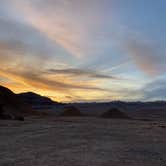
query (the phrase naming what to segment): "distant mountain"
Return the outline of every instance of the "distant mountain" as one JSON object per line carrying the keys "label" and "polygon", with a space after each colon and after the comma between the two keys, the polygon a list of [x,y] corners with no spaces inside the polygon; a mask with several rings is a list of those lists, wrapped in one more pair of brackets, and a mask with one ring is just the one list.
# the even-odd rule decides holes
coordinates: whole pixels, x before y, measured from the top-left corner
{"label": "distant mountain", "polygon": [[146,102],[133,102],[115,101],[111,101],[113,102],[97,103],[72,103],[72,105],[74,105],[76,107],[83,113],[90,116],[100,116],[105,112],[113,108],[116,108],[122,111],[128,115],[129,117],[137,119],[159,119],[166,120],[166,101],[162,101]]}
{"label": "distant mountain", "polygon": [[2,86],[0,86],[0,113],[9,114],[12,116],[29,115],[36,114],[36,112],[32,110],[31,106],[26,103],[17,96],[17,95],[7,88]]}
{"label": "distant mountain", "polygon": [[24,93],[21,93],[17,95],[25,102],[33,106],[38,106],[38,105],[42,106],[47,105],[61,105],[61,103],[56,102],[47,97],[43,96],[40,95],[32,92],[28,92]]}

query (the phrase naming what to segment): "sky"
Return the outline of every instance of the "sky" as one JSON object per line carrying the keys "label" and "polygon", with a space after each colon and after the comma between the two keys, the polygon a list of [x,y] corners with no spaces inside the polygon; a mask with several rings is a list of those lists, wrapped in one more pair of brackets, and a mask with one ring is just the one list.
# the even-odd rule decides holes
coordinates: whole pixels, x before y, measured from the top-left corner
{"label": "sky", "polygon": [[9,88],[16,93],[31,91],[51,98],[54,100],[64,102],[90,102],[94,101],[99,102],[117,100],[133,101],[138,100],[144,101],[161,100],[166,100],[166,46],[166,22],[165,18],[166,14],[166,0],[25,0],[0,0],[0,84]]}

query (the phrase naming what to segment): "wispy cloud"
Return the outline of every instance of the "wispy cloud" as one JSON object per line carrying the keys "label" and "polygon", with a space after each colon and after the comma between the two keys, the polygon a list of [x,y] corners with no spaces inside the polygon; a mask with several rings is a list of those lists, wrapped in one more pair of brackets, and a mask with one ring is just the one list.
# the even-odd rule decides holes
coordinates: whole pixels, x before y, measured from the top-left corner
{"label": "wispy cloud", "polygon": [[112,76],[103,74],[100,74],[100,72],[90,70],[80,69],[72,68],[69,68],[65,69],[50,69],[47,71],[45,72],[48,74],[58,75],[60,74],[65,75],[69,75],[77,77],[87,77],[101,79],[108,79],[116,80],[120,79],[119,80],[121,79],[117,77],[116,76]]}
{"label": "wispy cloud", "polygon": [[[107,6],[108,0],[101,1],[97,0],[88,1],[76,0],[68,1],[54,0],[56,1],[50,0],[46,2],[44,1],[31,1],[15,0],[12,5],[14,6],[18,13],[23,14],[25,19],[30,25],[34,27],[41,32],[45,34],[48,38],[57,43],[62,47],[67,50],[70,54],[76,56],[76,57],[85,56],[90,53],[96,46],[93,42],[93,38],[97,38],[93,35],[98,28],[99,30],[105,16],[104,11],[105,6]],[[92,43],[86,41],[88,40]]]}
{"label": "wispy cloud", "polygon": [[143,100],[165,100],[166,98],[166,89],[165,84],[166,86],[166,80],[164,79],[160,79],[162,78],[158,79],[146,84],[142,89],[143,93]]}
{"label": "wispy cloud", "polygon": [[139,38],[136,39],[132,39],[134,40],[129,39],[126,43],[127,43],[126,45],[127,51],[130,56],[134,62],[141,70],[149,75],[154,76],[159,75],[164,72],[165,60],[166,62],[165,54],[164,54],[159,46],[160,45],[154,44],[153,45],[151,41],[140,40]]}
{"label": "wispy cloud", "polygon": [[78,82],[74,84],[74,82],[72,83],[70,83],[66,81],[66,83],[61,80],[58,81],[54,78],[50,80],[49,78],[42,76],[42,73],[35,71],[28,70],[24,70],[18,71],[20,70],[14,71],[10,70],[12,69],[2,70],[1,68],[1,73],[2,75],[29,85],[42,88],[50,89],[56,91],[69,91],[73,89],[79,89],[90,90],[105,91],[109,89],[100,88],[96,86],[93,86],[89,84],[84,82],[83,84],[79,83]]}

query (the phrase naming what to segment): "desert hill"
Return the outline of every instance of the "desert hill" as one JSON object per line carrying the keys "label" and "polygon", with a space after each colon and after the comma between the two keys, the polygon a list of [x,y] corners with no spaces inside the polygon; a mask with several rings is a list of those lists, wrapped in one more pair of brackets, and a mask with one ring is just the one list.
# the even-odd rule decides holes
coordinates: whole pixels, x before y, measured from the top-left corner
{"label": "desert hill", "polygon": [[20,99],[17,95],[7,88],[2,86],[0,86],[0,99],[1,113],[9,114],[13,116],[24,116],[36,114],[36,112],[32,110],[31,106],[26,103]]}
{"label": "desert hill", "polygon": [[25,92],[27,93],[23,93],[17,94],[24,102],[32,106],[36,106],[39,105],[41,106],[44,105],[42,106],[47,105],[60,105],[61,103],[56,102],[47,97],[43,96],[40,95],[33,92]]}

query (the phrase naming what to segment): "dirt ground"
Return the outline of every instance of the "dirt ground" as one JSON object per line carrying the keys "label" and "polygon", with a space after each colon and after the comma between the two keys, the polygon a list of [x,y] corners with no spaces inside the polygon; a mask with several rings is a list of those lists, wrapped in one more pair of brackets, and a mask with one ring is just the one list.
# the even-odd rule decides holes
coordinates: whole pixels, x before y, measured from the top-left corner
{"label": "dirt ground", "polygon": [[81,118],[59,118],[55,117],[49,118],[38,118],[30,117],[23,122],[15,121],[0,121],[0,166],[166,166],[166,123],[164,122],[130,120],[104,119],[90,117],[92,118],[83,117]]}

